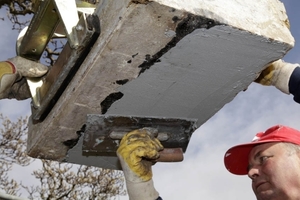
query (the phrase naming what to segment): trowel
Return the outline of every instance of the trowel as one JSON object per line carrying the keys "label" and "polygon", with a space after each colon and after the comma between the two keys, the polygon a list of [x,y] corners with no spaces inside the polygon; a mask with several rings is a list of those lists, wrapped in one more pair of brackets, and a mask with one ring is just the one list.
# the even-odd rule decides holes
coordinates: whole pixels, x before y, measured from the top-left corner
{"label": "trowel", "polygon": [[104,115],[90,114],[87,117],[83,140],[82,152],[84,156],[116,156],[116,151],[123,136],[127,133],[134,130],[142,128],[148,128],[155,132],[155,135],[164,147],[164,150],[159,152],[161,156],[155,161],[160,162],[179,162],[183,160],[183,154],[186,150],[192,134],[197,129],[197,119],[189,119],[158,117],[132,116]]}

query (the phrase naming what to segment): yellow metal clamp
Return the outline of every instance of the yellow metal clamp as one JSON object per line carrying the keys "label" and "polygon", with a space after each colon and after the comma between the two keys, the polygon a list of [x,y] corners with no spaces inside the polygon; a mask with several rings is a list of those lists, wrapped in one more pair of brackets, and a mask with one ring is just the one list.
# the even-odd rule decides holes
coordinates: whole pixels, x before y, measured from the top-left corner
{"label": "yellow metal clamp", "polygon": [[[78,24],[80,20],[80,16],[86,13],[89,14],[93,13],[95,9],[95,5],[85,2],[77,0],[43,0],[45,1],[38,0],[34,0],[33,3],[35,14],[29,26],[24,28],[20,33],[18,37],[16,47],[17,55],[33,61],[39,61],[49,41],[54,37],[66,37],[69,45],[73,50],[79,47],[80,34],[78,37],[78,26],[82,29],[87,28],[83,26],[85,23]],[[31,93],[34,107],[37,108],[41,106],[41,99],[43,95],[40,90],[44,83],[44,78],[27,78],[27,82]]]}

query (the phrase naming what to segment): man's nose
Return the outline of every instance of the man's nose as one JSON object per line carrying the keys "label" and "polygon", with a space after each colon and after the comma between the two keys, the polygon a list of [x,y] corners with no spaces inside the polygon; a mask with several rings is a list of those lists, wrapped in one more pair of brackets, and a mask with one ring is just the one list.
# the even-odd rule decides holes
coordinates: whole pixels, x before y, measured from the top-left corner
{"label": "man's nose", "polygon": [[254,166],[253,165],[250,169],[249,167],[248,173],[248,177],[253,180],[254,179],[258,177],[259,175],[259,168]]}

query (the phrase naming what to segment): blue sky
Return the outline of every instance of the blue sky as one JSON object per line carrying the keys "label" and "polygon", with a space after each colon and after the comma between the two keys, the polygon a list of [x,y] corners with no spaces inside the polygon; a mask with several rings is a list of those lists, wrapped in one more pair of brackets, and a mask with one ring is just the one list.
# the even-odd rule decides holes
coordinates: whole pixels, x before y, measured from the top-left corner
{"label": "blue sky", "polygon": [[284,3],[286,10],[288,17],[289,15],[289,19],[291,26],[291,32],[295,39],[296,43],[295,42],[295,46],[284,58],[284,60],[291,62],[296,62],[297,64],[300,60],[299,51],[300,53],[300,38],[300,29],[299,16],[300,3],[299,1],[289,0],[283,0],[282,2]]}
{"label": "blue sky", "polygon": [[[241,143],[251,141],[255,133],[262,131],[276,124],[283,124],[300,129],[299,117],[300,113],[300,105],[295,103],[292,96],[283,94],[273,87],[267,87],[252,83],[246,91],[238,94],[234,100],[226,105],[216,114],[198,129],[194,134],[189,145],[183,162],[166,164],[158,163],[153,168],[155,185],[161,195],[165,199],[198,199],[213,200],[217,199],[244,200],[253,200],[255,197],[252,192],[250,179],[245,176],[236,176],[229,173],[225,168],[223,162],[223,157],[226,150],[232,146]],[[282,1],[285,5],[291,26],[291,31],[296,41],[295,46],[284,58],[285,62],[300,63],[300,25],[299,21],[300,17],[300,1],[289,0]],[[11,31],[11,24],[7,21],[1,21],[0,43],[1,47],[0,60],[4,60],[15,55],[15,43],[18,33],[15,31]],[[30,115],[30,100],[23,101],[7,100],[1,100],[0,105],[0,110],[3,114],[8,116],[13,119],[21,115]],[[27,174],[16,167],[13,176],[21,176],[23,180],[30,180],[30,170]],[[6,11],[0,10],[0,17],[6,15]]]}

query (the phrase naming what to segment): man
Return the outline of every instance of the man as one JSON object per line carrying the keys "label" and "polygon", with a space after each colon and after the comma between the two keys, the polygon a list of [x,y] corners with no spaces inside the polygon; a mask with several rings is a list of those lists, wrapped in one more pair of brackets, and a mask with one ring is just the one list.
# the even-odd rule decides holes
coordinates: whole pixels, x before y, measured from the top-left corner
{"label": "man", "polygon": [[123,137],[118,148],[117,152],[124,174],[126,182],[127,190],[130,200],[160,200],[159,193],[155,190],[152,178],[152,166],[155,161],[159,156],[159,152],[164,148],[156,138],[152,136],[151,132],[146,128],[130,132]]}
{"label": "man", "polygon": [[[249,178],[252,179],[252,188],[258,200],[300,200],[300,194],[300,131],[281,125],[276,125],[263,132],[257,134],[252,142],[236,146],[229,149],[225,154],[224,161],[226,168],[232,173],[238,175],[244,175],[248,174]],[[153,184],[151,167],[154,162],[159,156],[159,151],[163,149],[159,141],[155,138],[151,137],[151,133],[146,129],[139,129],[126,134],[123,138],[118,149],[117,153],[121,163],[125,176],[128,194],[131,200],[157,200],[161,199]]]}
{"label": "man", "polygon": [[280,125],[272,127],[265,131],[257,134],[252,142],[232,147],[225,153],[224,161],[226,168],[232,173],[238,175],[244,175],[248,174],[249,178],[252,179],[252,188],[258,200],[300,200],[300,132],[294,129]]}

